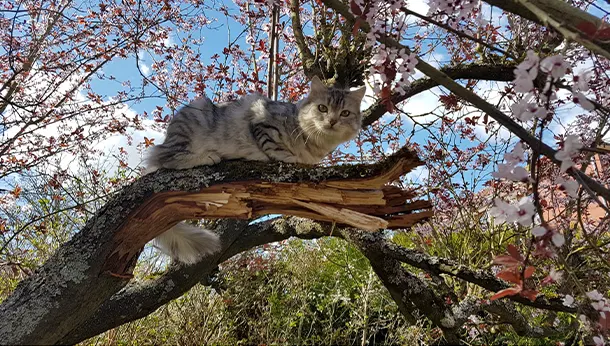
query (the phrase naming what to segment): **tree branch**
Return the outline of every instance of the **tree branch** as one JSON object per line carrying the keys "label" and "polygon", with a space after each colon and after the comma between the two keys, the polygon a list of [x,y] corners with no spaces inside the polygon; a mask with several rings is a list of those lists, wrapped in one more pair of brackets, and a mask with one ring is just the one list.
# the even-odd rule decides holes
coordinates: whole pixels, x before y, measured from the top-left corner
{"label": "tree branch", "polygon": [[[465,323],[470,315],[476,313],[481,305],[465,300],[450,311],[424,283],[401,266],[401,262],[423,270],[433,275],[445,274],[453,276],[491,290],[497,290],[509,287],[506,283],[498,279],[489,271],[470,269],[449,260],[429,256],[419,252],[401,247],[388,240],[381,234],[352,229],[338,229],[327,223],[321,223],[298,217],[289,217],[270,220],[249,225],[245,228],[245,223],[235,220],[222,220],[220,226],[216,228],[220,236],[223,249],[219,257],[207,256],[194,266],[174,266],[160,278],[142,282],[133,282],[104,303],[89,320],[79,326],[59,342],[63,344],[77,343],[110,329],[145,316],[175,298],[183,294],[213,271],[219,264],[235,255],[254,247],[295,237],[302,239],[313,239],[331,235],[345,239],[357,246],[367,257],[395,301],[399,309],[408,321],[414,323],[418,320],[414,315],[417,309],[428,318],[434,318],[435,324],[449,333],[449,337],[457,337],[456,330]],[[564,306],[559,299],[547,299],[539,296],[535,303],[518,296],[508,297],[516,302],[546,310],[574,313],[582,307],[569,308]],[[533,332],[526,332],[527,335],[534,336]],[[449,323],[453,319],[454,323],[452,328]],[[411,292],[422,292],[415,295]]]}
{"label": "tree branch", "polygon": [[295,41],[303,65],[303,69],[306,76],[311,79],[313,76],[317,76],[321,78],[325,78],[316,67],[316,63],[315,58],[306,41],[303,32],[300,17],[300,4],[299,0],[290,0],[290,14]]}
{"label": "tree branch", "polygon": [[[65,338],[79,325],[90,318],[99,307],[113,295],[127,285],[142,247],[149,241],[182,220],[194,218],[220,218],[235,217],[245,219],[260,215],[284,213],[340,223],[369,225],[373,228],[404,227],[432,216],[430,210],[413,214],[414,210],[430,208],[429,202],[405,203],[405,199],[415,197],[414,193],[385,185],[422,163],[410,150],[404,149],[385,161],[372,165],[344,165],[332,167],[313,167],[282,163],[227,161],[214,166],[200,167],[188,170],[161,170],[143,177],[122,190],[87,223],[82,231],[58,250],[36,273],[20,283],[15,291],[0,306],[0,340],[9,344],[53,344]],[[157,285],[170,286],[184,274],[170,272]],[[209,256],[206,263],[219,263],[222,253]],[[191,278],[197,272],[186,272]]]}
{"label": "tree branch", "polygon": [[[480,80],[503,81],[508,82],[514,79],[513,71],[516,65],[512,63],[500,64],[486,64],[472,63],[474,64],[463,65],[452,67],[444,67],[439,69],[453,79],[475,79]],[[421,78],[411,83],[405,90],[405,94],[395,93],[391,96],[391,103],[396,104],[402,102],[411,97],[440,85],[437,81],[427,78]],[[387,107],[380,100],[363,112],[363,127],[369,126],[383,116],[387,111]]]}
{"label": "tree branch", "polygon": [[581,44],[587,48],[610,59],[610,44],[607,39],[608,24],[599,18],[587,12],[575,7],[564,1],[552,0],[484,0],[486,3],[534,22],[541,25],[549,26],[558,31],[565,37],[573,40]]}
{"label": "tree branch", "polygon": [[453,313],[444,301],[429,286],[416,276],[406,270],[399,261],[379,251],[377,243],[383,237],[369,237],[358,230],[350,229],[340,229],[341,236],[353,244],[366,256],[375,272],[381,280],[398,306],[401,312],[411,314],[409,306],[413,306],[429,319],[436,326],[442,329],[446,340],[450,344],[460,344],[459,331],[460,327],[455,324]]}

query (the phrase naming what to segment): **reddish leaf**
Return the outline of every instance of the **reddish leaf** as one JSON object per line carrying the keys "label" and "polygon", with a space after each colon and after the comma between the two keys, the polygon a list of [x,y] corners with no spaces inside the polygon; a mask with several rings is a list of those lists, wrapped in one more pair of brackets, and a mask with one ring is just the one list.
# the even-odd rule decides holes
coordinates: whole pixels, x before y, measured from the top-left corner
{"label": "reddish leaf", "polygon": [[524,276],[526,279],[531,277],[533,274],[535,270],[536,269],[532,266],[527,266],[524,272]]}
{"label": "reddish leaf", "polygon": [[357,16],[361,16],[362,14],[362,12],[360,8],[356,3],[354,0],[351,0],[350,3],[350,8],[352,13]]}
{"label": "reddish leaf", "polygon": [[394,111],[394,105],[391,99],[391,92],[390,87],[386,85],[382,88],[381,93],[381,99],[383,100],[380,102],[386,106],[386,110],[390,113]]}
{"label": "reddish leaf", "polygon": [[524,297],[528,299],[533,302],[534,300],[535,302],[538,292],[539,291],[533,290],[524,290],[519,293],[519,294]]}
{"label": "reddish leaf", "polygon": [[356,22],[353,28],[352,33],[353,36],[356,36],[361,24],[362,19],[359,16],[357,19],[356,17]]}
{"label": "reddish leaf", "polygon": [[593,23],[584,21],[577,24],[576,27],[578,30],[585,34],[590,38],[596,39],[604,42],[610,40],[610,27],[603,28],[599,27]]}
{"label": "reddish leaf", "polygon": [[511,256],[508,256],[505,255],[501,256],[497,256],[493,259],[493,263],[498,265],[511,266],[516,266],[520,264],[520,261],[517,260]]}
{"label": "reddish leaf", "polygon": [[514,258],[519,261],[522,261],[522,258],[520,253],[517,247],[511,244],[510,243],[507,247],[507,250],[510,255]]}
{"label": "reddish leaf", "polygon": [[495,276],[506,281],[517,284],[521,284],[522,282],[520,275],[516,270],[507,270],[499,272],[499,273]]}
{"label": "reddish leaf", "polygon": [[521,292],[522,288],[519,286],[515,286],[517,287],[513,287],[502,290],[493,295],[490,299],[491,301],[499,299],[508,296],[512,296],[517,294]]}
{"label": "reddish leaf", "polygon": [[459,101],[456,95],[452,94],[448,95],[443,95],[439,96],[439,100],[447,110],[458,110],[459,108]]}
{"label": "reddish leaf", "polygon": [[15,198],[19,198],[19,197],[21,193],[22,189],[18,184],[11,192],[11,193]]}

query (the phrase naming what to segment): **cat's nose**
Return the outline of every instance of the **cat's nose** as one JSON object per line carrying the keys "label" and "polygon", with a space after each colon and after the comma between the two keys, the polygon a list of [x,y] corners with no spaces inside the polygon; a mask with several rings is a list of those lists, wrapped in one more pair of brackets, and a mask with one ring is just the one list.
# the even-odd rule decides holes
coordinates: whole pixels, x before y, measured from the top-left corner
{"label": "cat's nose", "polygon": [[331,127],[332,127],[337,123],[337,119],[330,119],[329,122]]}

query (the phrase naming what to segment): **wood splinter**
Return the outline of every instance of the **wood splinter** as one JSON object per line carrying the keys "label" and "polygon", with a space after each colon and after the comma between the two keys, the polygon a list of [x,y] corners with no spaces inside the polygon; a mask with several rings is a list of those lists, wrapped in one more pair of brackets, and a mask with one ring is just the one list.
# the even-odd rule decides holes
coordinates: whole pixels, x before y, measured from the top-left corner
{"label": "wood splinter", "polygon": [[[183,171],[160,171],[140,179],[162,179],[164,175],[181,176],[175,179],[191,179],[212,174],[219,178],[194,190],[188,191],[160,191],[152,193],[141,205],[130,213],[120,229],[114,232],[114,246],[107,258],[104,270],[114,273],[128,273],[141,249],[146,243],[182,220],[204,218],[208,219],[227,218],[249,219],[271,214],[279,214],[303,217],[319,221],[351,226],[369,231],[384,229],[408,228],[433,216],[429,201],[419,199],[414,189],[407,190],[391,184],[402,176],[423,163],[409,149],[402,149],[385,160],[371,165],[346,165],[330,167],[311,167],[281,163],[237,162],[223,162],[216,166],[200,167]],[[226,170],[239,172],[233,175],[219,175]]]}

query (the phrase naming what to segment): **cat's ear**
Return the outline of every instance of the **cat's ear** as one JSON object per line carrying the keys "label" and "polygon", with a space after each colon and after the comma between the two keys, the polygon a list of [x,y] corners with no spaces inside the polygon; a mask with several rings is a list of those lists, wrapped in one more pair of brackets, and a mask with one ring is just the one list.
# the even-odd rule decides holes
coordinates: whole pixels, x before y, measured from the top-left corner
{"label": "cat's ear", "polygon": [[327,92],[327,88],[324,84],[318,77],[319,76],[315,76],[311,79],[310,94],[319,94]]}
{"label": "cat's ear", "polygon": [[353,90],[350,91],[350,96],[351,96],[359,101],[361,101],[363,98],[365,94],[366,90],[366,86],[364,86],[357,89]]}

